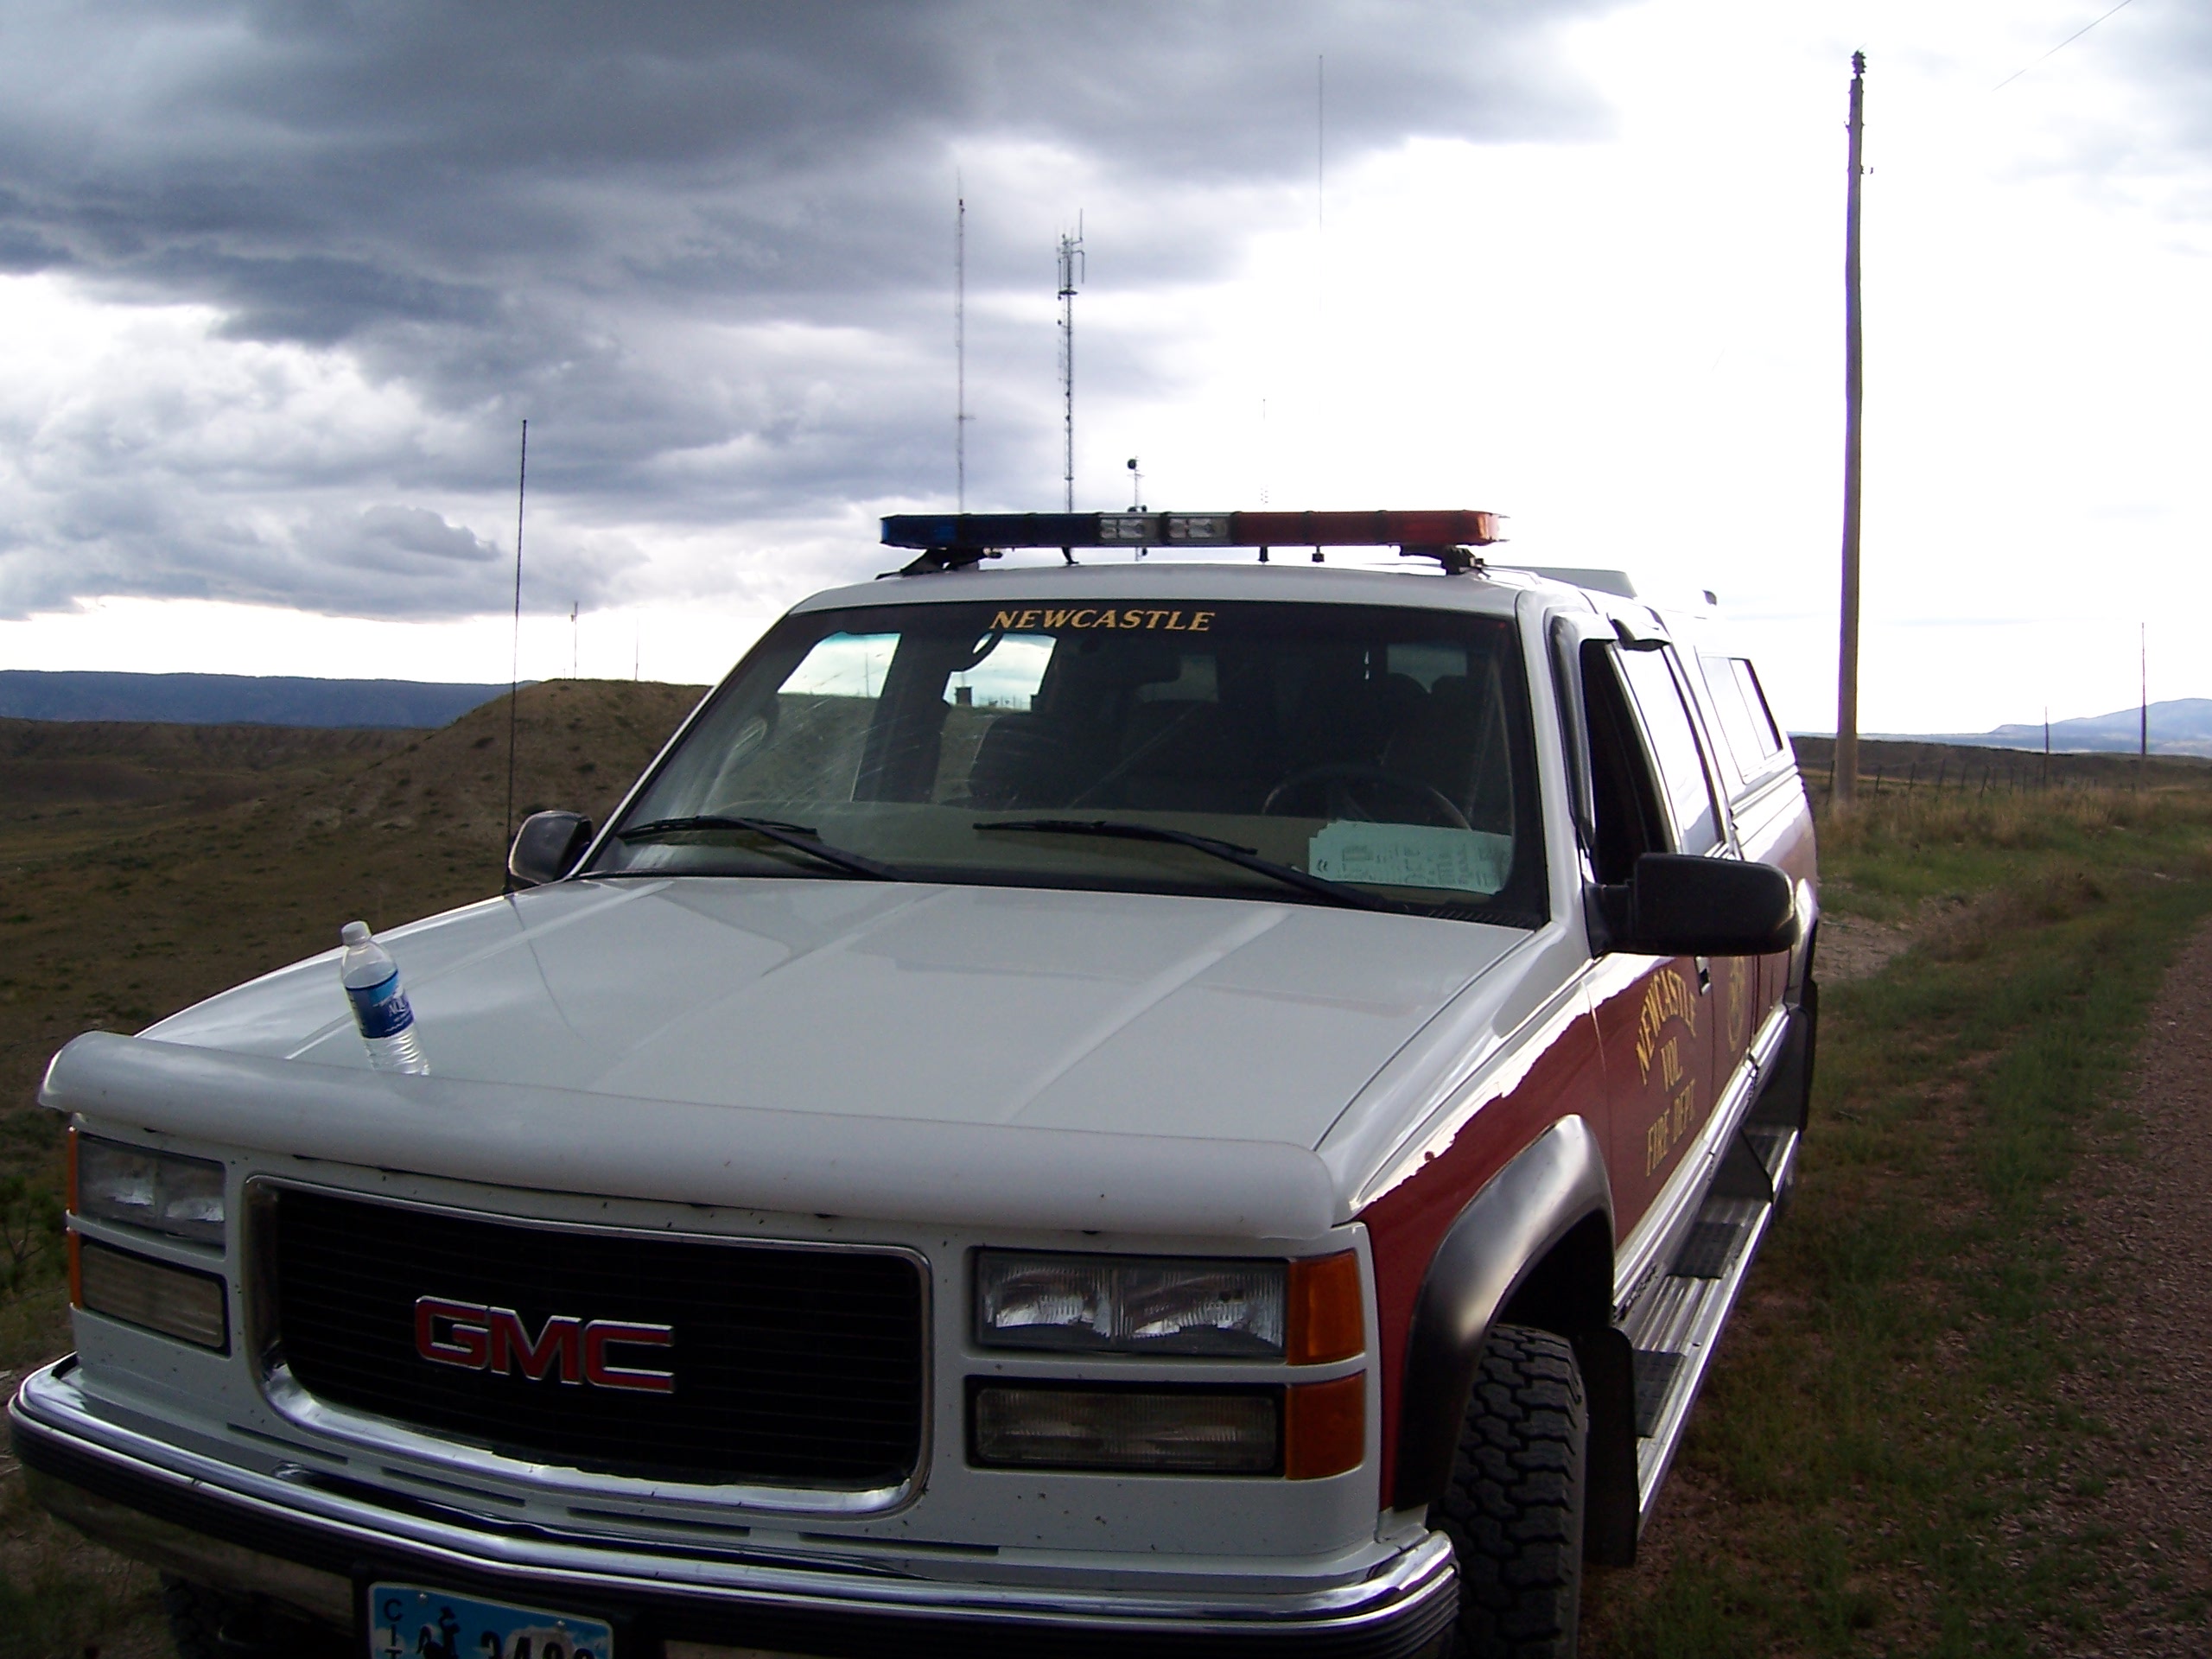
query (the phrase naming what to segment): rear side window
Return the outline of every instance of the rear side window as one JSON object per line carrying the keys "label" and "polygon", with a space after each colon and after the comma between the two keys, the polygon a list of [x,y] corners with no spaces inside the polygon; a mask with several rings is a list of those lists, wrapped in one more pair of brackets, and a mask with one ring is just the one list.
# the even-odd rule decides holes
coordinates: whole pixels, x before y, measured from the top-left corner
{"label": "rear side window", "polygon": [[1751,665],[1748,659],[1703,653],[1699,663],[1731,757],[1734,760],[1737,774],[1746,780],[1758,779],[1783,748],[1783,742],[1764,701]]}
{"label": "rear side window", "polygon": [[1731,759],[1739,779],[1757,778],[1770,752],[1764,747],[1755,730],[1754,721],[1736,672],[1736,661],[1724,656],[1700,654],[1698,662]]}
{"label": "rear side window", "polygon": [[1751,717],[1754,734],[1767,759],[1782,753],[1787,745],[1771,713],[1751,661],[1741,658],[1731,659],[1731,665]]}
{"label": "rear side window", "polygon": [[1635,700],[1657,766],[1678,847],[1684,853],[1705,855],[1720,842],[1719,821],[1694,728],[1669,659],[1673,652],[1664,649],[1623,651],[1618,658]]}

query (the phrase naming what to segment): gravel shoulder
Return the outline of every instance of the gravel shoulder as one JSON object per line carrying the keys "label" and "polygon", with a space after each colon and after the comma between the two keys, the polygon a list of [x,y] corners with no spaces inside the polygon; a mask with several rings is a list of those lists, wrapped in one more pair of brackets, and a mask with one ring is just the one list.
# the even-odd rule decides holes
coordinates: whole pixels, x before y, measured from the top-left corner
{"label": "gravel shoulder", "polygon": [[2107,1586],[2112,1618],[2096,1632],[2050,1630],[2046,1637],[2058,1651],[2105,1656],[2204,1655],[2212,1644],[2212,927],[2205,928],[2176,959],[2148,1020],[2135,1087],[2108,1117],[2076,1165],[2065,1245],[2075,1280],[2088,1294],[2051,1314],[2078,1357],[2057,1388],[2088,1431],[2075,1452],[2066,1452],[2039,1523],[2058,1536],[2107,1530],[2121,1546],[2123,1581]]}

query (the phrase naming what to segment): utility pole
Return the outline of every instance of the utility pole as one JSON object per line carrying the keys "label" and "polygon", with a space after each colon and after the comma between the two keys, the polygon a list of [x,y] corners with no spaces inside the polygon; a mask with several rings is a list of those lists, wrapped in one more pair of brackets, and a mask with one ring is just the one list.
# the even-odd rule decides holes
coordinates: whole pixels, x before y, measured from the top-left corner
{"label": "utility pole", "polygon": [[580,639],[578,621],[580,611],[580,601],[572,601],[571,619],[572,636],[572,658],[571,679],[579,678]]}
{"label": "utility pole", "polygon": [[2139,753],[2141,760],[2147,761],[2148,748],[2147,647],[2147,624],[2139,624],[2139,704],[2140,715]]}
{"label": "utility pole", "polygon": [[1072,309],[1079,270],[1084,262],[1080,215],[1077,232],[1061,235],[1058,245],[1058,297],[1061,302],[1060,340],[1060,365],[1064,398],[1065,511],[1072,513],[1074,465],[1072,396],[1074,364]]}
{"label": "utility pole", "polygon": [[2050,766],[2051,749],[2050,729],[2048,705],[2044,709],[2044,753],[2042,774],[2042,786],[2047,792],[2050,779]]}
{"label": "utility pole", "polygon": [[1838,708],[1831,798],[1834,806],[1848,807],[1854,802],[1858,755],[1858,666],[1859,627],[1862,372],[1863,342],[1860,283],[1864,53],[1854,52],[1849,94],[1848,154],[1845,283],[1846,356],[1846,413]]}

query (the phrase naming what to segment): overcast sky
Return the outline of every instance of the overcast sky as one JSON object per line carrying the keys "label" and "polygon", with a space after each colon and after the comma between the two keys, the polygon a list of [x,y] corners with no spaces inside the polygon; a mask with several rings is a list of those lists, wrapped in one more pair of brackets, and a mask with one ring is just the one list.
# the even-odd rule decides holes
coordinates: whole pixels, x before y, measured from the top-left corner
{"label": "overcast sky", "polygon": [[499,679],[508,671],[518,431],[531,423],[523,671],[711,679],[792,599],[888,567],[874,519],[954,495],[953,204],[967,195],[968,505],[1051,509],[1061,495],[1054,245],[1080,219],[1088,260],[1077,309],[1077,505],[1126,505],[1134,454],[1154,507],[1478,505],[1509,513],[1513,558],[1628,568],[1655,591],[1716,590],[1794,728],[1832,727],[1840,481],[1843,128],[1850,52],[1868,52],[1866,726],[1955,731],[2129,704],[2147,622],[2154,697],[2212,695],[2193,620],[2212,597],[2201,476],[2212,432],[2212,12],[2190,0],[2134,0],[2053,54],[2111,0],[1829,3],[1575,0],[1050,3],[1050,0],[385,7],[0,3],[0,664]]}

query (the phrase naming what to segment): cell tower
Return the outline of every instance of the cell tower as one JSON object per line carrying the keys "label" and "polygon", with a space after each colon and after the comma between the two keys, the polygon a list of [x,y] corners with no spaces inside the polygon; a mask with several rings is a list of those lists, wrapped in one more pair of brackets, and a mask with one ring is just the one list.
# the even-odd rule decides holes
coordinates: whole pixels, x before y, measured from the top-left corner
{"label": "cell tower", "polygon": [[1063,233],[1058,245],[1058,297],[1061,302],[1060,340],[1060,365],[1064,399],[1065,510],[1072,513],[1074,467],[1072,391],[1074,366],[1072,304],[1080,272],[1084,269],[1081,215],[1076,233]]}
{"label": "cell tower", "polygon": [[972,419],[965,409],[964,337],[964,235],[965,209],[964,194],[957,181],[955,333],[957,370],[956,448],[957,497],[959,511],[964,512],[966,424]]}

